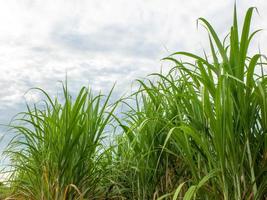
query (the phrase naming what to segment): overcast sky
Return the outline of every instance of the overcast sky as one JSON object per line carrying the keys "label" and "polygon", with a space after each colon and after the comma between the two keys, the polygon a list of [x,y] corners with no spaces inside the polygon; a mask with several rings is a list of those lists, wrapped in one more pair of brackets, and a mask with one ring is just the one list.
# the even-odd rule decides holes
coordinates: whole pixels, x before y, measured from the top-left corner
{"label": "overcast sky", "polygon": [[[25,99],[32,101],[38,100],[38,96],[32,92],[25,96],[25,92],[32,87],[41,87],[54,96],[60,89],[59,80],[64,80],[67,73],[70,90],[75,93],[81,86],[89,84],[96,91],[108,91],[116,81],[117,82],[115,94],[120,95],[131,89],[131,83],[137,78],[144,77],[151,72],[158,72],[162,66],[160,59],[175,51],[183,50],[201,54],[202,50],[207,47],[207,35],[203,28],[196,29],[196,19],[203,16],[210,21],[222,38],[227,34],[232,20],[234,0],[146,0],[7,0],[0,0],[0,123],[7,123],[17,112],[25,110]],[[260,43],[261,52],[266,53],[267,41],[267,0],[237,0],[240,21],[249,6],[257,6],[260,15],[255,14],[253,26],[266,29],[255,38],[251,51],[256,51]],[[5,132],[0,128],[0,136]],[[0,147],[5,144],[1,142]]]}

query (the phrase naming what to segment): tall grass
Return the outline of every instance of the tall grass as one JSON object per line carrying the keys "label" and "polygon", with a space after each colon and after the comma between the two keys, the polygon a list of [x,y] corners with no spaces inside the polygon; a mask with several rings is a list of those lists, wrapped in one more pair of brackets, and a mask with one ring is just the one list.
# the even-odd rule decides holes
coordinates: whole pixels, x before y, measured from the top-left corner
{"label": "tall grass", "polygon": [[108,102],[110,94],[105,98],[100,95],[94,97],[89,89],[82,88],[74,101],[69,94],[67,87],[63,86],[64,100],[61,104],[57,99],[52,100],[45,91],[39,89],[46,97],[42,105],[27,106],[29,111],[20,114],[21,118],[17,118],[12,127],[17,134],[13,139],[6,152],[11,157],[13,172],[11,186],[15,188],[15,193],[19,198],[30,199],[48,200],[65,199],[99,199],[105,192],[102,180],[106,173],[106,165],[107,160],[105,152],[108,151],[103,142],[104,136],[107,126],[110,122],[112,113],[115,109],[115,105],[109,107]]}
{"label": "tall grass", "polygon": [[[133,108],[127,115],[125,122],[122,126],[125,134],[118,145],[118,158],[127,163],[122,170],[129,169],[124,174],[131,174],[132,178],[127,177],[123,182],[129,184],[121,186],[124,190],[127,186],[132,193],[132,199],[153,199],[159,195],[161,187],[166,194],[160,198],[209,199],[263,199],[267,186],[266,162],[267,144],[266,128],[267,106],[267,79],[263,72],[266,64],[266,56],[259,54],[248,56],[247,52],[252,38],[258,31],[250,33],[250,26],[252,14],[255,8],[249,8],[246,14],[241,34],[239,32],[236,10],[235,8],[233,23],[228,37],[222,42],[210,24],[203,18],[198,19],[208,31],[210,44],[210,57],[206,56],[202,57],[186,52],[177,52],[163,59],[173,63],[174,67],[167,75],[152,74],[157,77],[158,82],[140,81],[141,88],[138,92],[142,99],[136,99],[137,109]],[[182,62],[180,56],[188,57],[192,62]],[[172,192],[167,192],[174,184],[177,189]],[[161,178],[165,178],[164,186],[162,185]],[[126,153],[121,159],[121,154]]]}
{"label": "tall grass", "polygon": [[[47,99],[44,108],[35,105],[27,110],[13,127],[18,134],[12,141],[7,152],[12,159],[11,165],[14,171],[11,181],[11,187],[15,189],[18,198],[31,199],[171,199],[222,199],[227,200],[238,199],[266,199],[267,185],[267,80],[264,70],[266,58],[263,54],[248,55],[249,45],[257,31],[250,32],[251,19],[255,8],[248,8],[242,28],[238,27],[236,9],[234,9],[233,24],[227,37],[222,41],[213,28],[203,17],[198,20],[208,31],[210,47],[209,55],[200,56],[187,52],[176,52],[162,60],[172,63],[173,67],[167,74],[151,74],[152,78],[138,81],[140,89],[125,100],[118,100],[128,107],[120,118],[113,113],[117,104],[108,107],[109,94],[104,100],[102,96],[94,96],[86,88],[82,88],[76,100],[72,100],[66,87],[64,87],[64,103],[52,99],[42,90]],[[108,126],[118,124],[122,133],[113,138],[113,144],[108,146],[103,139]]]}
{"label": "tall grass", "polygon": [[[164,101],[165,97],[158,93],[156,99],[147,96],[145,90],[141,89],[133,96],[135,104],[129,105],[129,111],[125,112],[126,117],[120,124],[123,130],[124,134],[117,136],[117,148],[115,148],[114,158],[116,167],[115,174],[119,174],[115,181],[119,187],[118,192],[126,199],[155,199],[166,192],[171,191],[181,178],[176,175],[182,175],[181,171],[186,172],[183,162],[176,155],[174,156],[166,152],[162,152],[162,148],[168,132],[172,126],[171,121],[173,116],[166,116],[169,115],[163,112],[167,112]],[[161,90],[151,82],[151,87],[157,91]],[[141,81],[141,83],[145,88],[146,87]]]}
{"label": "tall grass", "polygon": [[[262,63],[262,59],[266,59],[266,57],[260,54],[249,56],[247,54],[248,48],[251,40],[257,31],[250,33],[250,28],[251,18],[254,8],[250,8],[246,14],[240,38],[239,36],[236,9],[234,13],[234,18],[229,37],[229,44],[223,44],[210,24],[203,18],[198,19],[207,29],[209,33],[212,58],[210,60],[206,57],[202,58],[192,54],[184,52],[175,52],[172,57],[168,57],[164,60],[170,60],[176,64],[176,68],[180,71],[180,78],[178,79],[184,86],[183,96],[180,100],[185,110],[184,114],[185,120],[181,121],[181,125],[175,127],[169,132],[170,142],[174,142],[180,150],[180,154],[184,156],[192,174],[192,182],[196,184],[204,177],[209,176],[212,172],[213,176],[206,186],[206,192],[200,193],[203,198],[219,197],[225,199],[247,199],[251,198],[262,199],[267,187],[266,162],[265,155],[267,151],[266,146],[267,142],[266,131],[267,100],[266,96],[267,88],[267,80],[264,74],[256,73],[257,68],[263,72],[263,66],[267,63]],[[190,57],[194,59],[195,63],[183,63],[174,58],[177,55],[182,55]],[[198,187],[191,187],[188,196],[195,196]]]}

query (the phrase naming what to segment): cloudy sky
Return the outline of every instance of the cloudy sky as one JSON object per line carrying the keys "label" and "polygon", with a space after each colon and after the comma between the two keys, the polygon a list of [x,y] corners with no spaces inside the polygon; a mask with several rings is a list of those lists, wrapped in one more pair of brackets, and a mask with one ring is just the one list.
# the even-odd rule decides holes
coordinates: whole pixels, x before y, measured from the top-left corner
{"label": "cloudy sky", "polygon": [[[31,87],[41,87],[54,96],[60,89],[60,85],[57,81],[64,80],[67,73],[70,90],[75,93],[82,85],[89,85],[96,91],[102,90],[104,92],[108,91],[116,81],[115,95],[120,95],[131,90],[131,82],[152,72],[158,72],[162,67],[168,67],[159,60],[174,51],[183,50],[200,54],[207,45],[207,36],[203,28],[196,29],[196,19],[201,16],[209,20],[222,37],[227,34],[232,20],[233,0],[146,0],[30,0],[0,0],[0,124],[7,124],[14,114],[25,109],[25,100],[32,101],[38,100],[38,95],[33,92],[25,94]],[[267,29],[267,2],[263,0],[237,0],[240,21],[249,6],[257,6],[260,15],[255,14],[253,26]],[[266,53],[267,41],[265,30],[256,37],[251,51],[256,51],[260,44],[261,51]],[[0,145],[0,149],[8,141],[4,139]],[[5,133],[3,126],[0,130],[0,136]]]}

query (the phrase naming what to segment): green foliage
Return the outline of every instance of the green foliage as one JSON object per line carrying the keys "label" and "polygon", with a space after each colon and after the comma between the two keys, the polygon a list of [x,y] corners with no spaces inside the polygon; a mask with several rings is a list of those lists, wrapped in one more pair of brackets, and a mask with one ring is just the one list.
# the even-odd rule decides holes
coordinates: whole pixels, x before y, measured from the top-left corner
{"label": "green foliage", "polygon": [[[204,18],[198,19],[206,28],[209,34],[211,57],[203,57],[186,52],[177,52],[163,59],[173,63],[174,67],[167,75],[155,74],[157,83],[148,80],[140,81],[140,89],[137,93],[141,98],[136,98],[136,105],[127,115],[126,119],[122,125],[125,133],[118,144],[119,159],[123,162],[127,161],[128,165],[124,164],[121,171],[126,171],[124,177],[131,171],[132,177],[119,182],[123,189],[128,188],[127,195],[131,190],[131,196],[126,197],[133,199],[154,199],[161,195],[160,199],[169,198],[173,195],[175,199],[247,199],[263,199],[266,192],[267,170],[266,159],[267,148],[266,131],[267,80],[265,75],[260,73],[266,64],[266,57],[260,54],[249,57],[247,54],[249,45],[253,37],[258,31],[250,33],[250,27],[251,19],[254,8],[250,8],[247,12],[240,37],[237,20],[236,9],[234,13],[234,18],[229,37],[229,45],[221,41],[213,28]],[[191,62],[182,62],[177,56],[187,57]],[[161,178],[171,180],[161,184]],[[169,179],[167,173],[171,170],[172,172]],[[121,152],[127,152],[127,155],[121,156]],[[175,163],[177,159],[179,164]]]}
{"label": "green foliage", "polygon": [[59,199],[99,199],[105,191],[102,180],[106,173],[107,157],[109,154],[103,142],[104,136],[104,132],[111,120],[111,116],[115,108],[115,105],[109,107],[109,112],[107,112],[108,106],[108,102],[110,95],[105,99],[100,95],[94,97],[88,89],[82,88],[74,102],[71,98],[66,87],[63,85],[64,98],[64,102],[60,103],[57,99],[53,100],[43,90],[39,89],[46,97],[43,105],[34,105],[31,109],[28,105],[28,111],[20,114],[16,121],[13,123],[12,127],[17,134],[12,140],[6,153],[11,157],[13,172],[11,183],[14,188],[19,198],[52,200]]}
{"label": "green foliage", "polygon": [[[47,98],[44,109],[35,105],[27,110],[13,127],[18,134],[12,141],[7,152],[12,159],[13,175],[10,182],[19,198],[44,200],[55,199],[171,199],[222,199],[227,200],[238,199],[266,199],[267,188],[267,79],[263,69],[267,63],[264,55],[258,54],[248,57],[248,48],[253,37],[258,31],[250,32],[251,17],[255,8],[248,8],[240,35],[235,8],[234,12],[233,23],[228,37],[221,41],[214,29],[203,17],[198,20],[208,30],[210,46],[210,56],[203,57],[186,52],[176,52],[162,60],[172,63],[173,67],[168,74],[151,74],[155,81],[151,79],[139,80],[140,89],[126,100],[118,100],[128,108],[120,118],[113,113],[117,104],[108,107],[109,94],[104,101],[102,96],[94,97],[86,88],[82,89],[74,102],[64,86],[64,103],[52,99],[43,91]],[[112,145],[108,145],[103,139],[107,125],[115,125],[114,118],[123,132],[115,137]],[[180,57],[185,57],[187,61],[181,61]]]}

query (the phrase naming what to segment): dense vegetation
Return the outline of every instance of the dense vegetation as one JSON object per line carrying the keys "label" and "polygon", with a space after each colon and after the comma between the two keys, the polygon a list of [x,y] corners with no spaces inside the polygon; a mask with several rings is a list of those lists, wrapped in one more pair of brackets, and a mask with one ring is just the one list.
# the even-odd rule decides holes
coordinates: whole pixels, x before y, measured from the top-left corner
{"label": "dense vegetation", "polygon": [[[166,62],[170,62],[174,67],[166,74],[152,74],[153,78],[138,81],[140,89],[128,98],[111,103],[109,99],[112,92],[107,96],[95,95],[87,88],[82,88],[74,100],[68,92],[67,85],[63,85],[64,100],[53,99],[44,91],[39,89],[47,98],[42,104],[27,105],[27,111],[19,114],[10,127],[16,134],[5,153],[11,158],[12,175],[7,183],[11,191],[9,195],[14,199],[51,200],[80,199],[220,199],[228,200],[240,199],[267,199],[267,80],[264,70],[266,63],[266,56],[259,54],[248,56],[248,48],[253,37],[258,31],[250,32],[250,24],[254,8],[250,8],[246,14],[240,34],[235,9],[233,23],[228,36],[222,42],[210,24],[203,18],[198,19],[208,30],[210,46],[209,56],[202,57],[186,52],[177,52],[163,59]],[[118,114],[118,108],[123,105],[125,112]]]}

